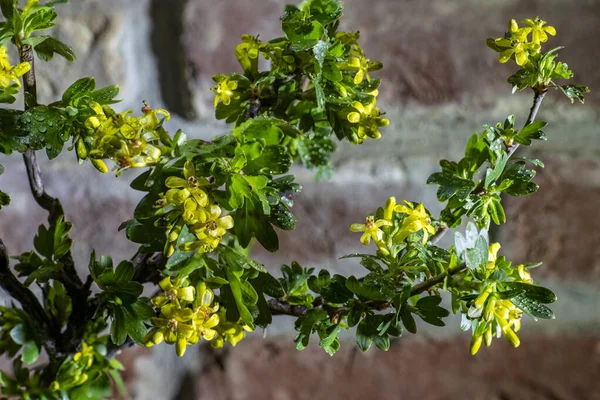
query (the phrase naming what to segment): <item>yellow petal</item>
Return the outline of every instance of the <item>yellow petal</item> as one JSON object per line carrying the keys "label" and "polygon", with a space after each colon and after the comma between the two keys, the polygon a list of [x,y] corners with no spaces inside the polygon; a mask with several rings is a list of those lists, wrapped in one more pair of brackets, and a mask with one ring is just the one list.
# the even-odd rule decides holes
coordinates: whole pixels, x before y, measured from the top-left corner
{"label": "yellow petal", "polygon": [[31,68],[30,64],[27,62],[23,62],[25,63],[21,63],[14,67],[12,70],[15,75],[20,77],[21,76],[28,72]]}
{"label": "yellow petal", "polygon": [[516,32],[519,28],[517,23],[515,19],[511,19],[509,22],[509,27],[508,27],[510,32]]}
{"label": "yellow petal", "polygon": [[359,123],[360,121],[360,114],[357,112],[350,112],[347,116],[348,121],[352,123]]}
{"label": "yellow petal", "polygon": [[370,244],[371,238],[371,236],[369,232],[366,232],[361,236],[360,241],[362,244],[366,245]]}
{"label": "yellow petal", "polygon": [[557,35],[556,34],[556,29],[552,26],[547,26],[543,28],[544,31],[553,36]]}
{"label": "yellow petal", "polygon": [[516,63],[520,66],[522,66],[527,63],[528,57],[527,53],[524,51],[517,51],[516,53],[515,51],[516,59]]}
{"label": "yellow petal", "polygon": [[234,225],[234,222],[232,217],[228,215],[218,220],[218,225],[219,227],[227,230],[227,229],[231,229]]}
{"label": "yellow petal", "polygon": [[350,226],[350,230],[353,232],[363,232],[367,229],[366,228],[365,224],[361,224],[355,223]]}

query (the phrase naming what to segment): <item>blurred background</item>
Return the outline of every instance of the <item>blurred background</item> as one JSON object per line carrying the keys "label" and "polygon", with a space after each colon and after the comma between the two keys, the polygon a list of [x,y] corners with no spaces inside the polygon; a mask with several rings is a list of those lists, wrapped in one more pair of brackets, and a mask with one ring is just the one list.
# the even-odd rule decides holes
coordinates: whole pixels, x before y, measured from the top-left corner
{"label": "blurred background", "polygon": [[[547,121],[548,142],[536,143],[534,152],[519,152],[542,159],[547,167],[538,171],[539,192],[525,198],[506,198],[507,224],[492,231],[493,239],[502,242],[502,253],[516,263],[544,261],[544,267],[535,270],[535,278],[556,291],[559,301],[553,306],[557,320],[524,323],[520,348],[514,349],[500,339],[474,357],[468,354],[469,334],[459,331],[459,319],[449,317],[446,328],[422,327],[416,336],[407,333],[387,351],[359,352],[349,332],[341,351],[332,358],[315,345],[299,353],[294,347],[293,319],[281,316],[268,331],[256,332],[236,347],[217,351],[196,345],[179,361],[172,346],[128,349],[120,357],[127,366],[128,399],[356,399],[360,398],[425,399],[600,399],[600,131],[600,0],[346,0],[342,29],[361,31],[361,43],[369,58],[382,61],[385,69],[376,74],[383,79],[378,106],[386,111],[391,122],[382,139],[357,146],[342,144],[334,162],[333,180],[315,183],[313,173],[296,167],[297,180],[305,186],[293,210],[299,220],[295,231],[280,232],[281,251],[272,255],[256,247],[255,256],[273,271],[293,260],[310,267],[325,268],[345,274],[362,273],[355,262],[337,259],[344,254],[365,250],[348,227],[385,202],[388,196],[423,202],[435,215],[440,209],[433,188],[424,184],[442,158],[459,159],[469,136],[485,123],[495,123],[514,113],[519,126],[525,121],[532,98],[529,92],[513,94],[505,79],[517,69],[514,63],[498,65],[495,54],[485,46],[485,38],[502,36],[509,18],[542,17],[559,31],[547,46],[566,45],[560,56],[576,74],[574,83],[590,86],[585,106],[571,103],[558,91],[548,95],[537,118]],[[166,128],[174,133],[180,127],[191,137],[209,139],[229,129],[213,118],[211,77],[217,73],[241,72],[232,51],[243,33],[258,34],[265,41],[281,35],[279,18],[286,0],[73,0],[71,5],[60,7],[57,37],[73,47],[79,58],[73,65],[59,59],[36,65],[41,102],[53,102],[76,78],[95,76],[99,86],[118,84],[121,88],[119,110],[140,109],[143,101],[170,110],[173,118]],[[74,154],[66,152],[50,164],[39,154],[47,191],[62,200],[68,220],[74,222],[74,255],[83,276],[92,248],[117,260],[131,257],[137,249],[116,228],[131,215],[142,194],[127,187],[135,173],[101,175],[88,163],[78,167]],[[12,256],[30,249],[38,225],[46,221],[46,214],[32,201],[21,156],[0,157],[7,172],[0,177],[0,187],[12,196],[12,204],[0,212],[0,234]],[[452,244],[453,234],[447,234],[444,244]]]}

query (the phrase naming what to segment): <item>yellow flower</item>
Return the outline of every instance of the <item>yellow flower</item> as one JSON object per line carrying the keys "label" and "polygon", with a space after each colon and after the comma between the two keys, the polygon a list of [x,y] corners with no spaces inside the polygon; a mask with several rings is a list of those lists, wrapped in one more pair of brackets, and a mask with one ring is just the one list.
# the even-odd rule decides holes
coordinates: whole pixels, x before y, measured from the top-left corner
{"label": "yellow flower", "polygon": [[220,99],[226,106],[230,104],[232,98],[236,99],[240,96],[234,92],[238,87],[238,83],[235,81],[230,81],[228,76],[218,82],[217,86],[212,89],[216,94],[214,101],[214,107],[216,108]]}
{"label": "yellow flower", "polygon": [[403,241],[409,234],[417,232],[421,230],[423,231],[423,245],[427,242],[429,235],[435,234],[435,229],[431,224],[431,218],[421,202],[416,206],[412,203],[405,200],[404,203],[407,205],[397,205],[394,209],[394,211],[408,215],[403,221],[400,231],[396,234],[396,241]]}
{"label": "yellow flower", "polygon": [[523,28],[519,28],[517,22],[512,18],[509,23],[509,31],[506,37],[496,39],[494,44],[503,49],[500,53],[498,59],[500,63],[505,63],[514,56],[516,62],[519,66],[523,66],[528,62],[529,56],[529,52],[538,53],[541,48],[539,44],[540,43],[528,42],[527,37],[531,29],[527,27]]}
{"label": "yellow flower", "polygon": [[7,53],[7,48],[4,46],[0,46],[0,87],[5,88],[9,87],[13,81],[18,87],[21,87],[21,82],[20,84],[19,77],[20,77],[28,72],[31,68],[30,64],[26,62],[13,66],[10,63],[9,57]]}
{"label": "yellow flower", "polygon": [[179,305],[179,300],[190,302],[194,301],[195,297],[195,288],[192,286],[179,287],[179,285],[173,285],[170,277],[166,277],[159,282],[159,287],[164,290],[164,294],[155,296],[151,301],[153,305],[160,308],[166,305],[167,303],[174,302]]}
{"label": "yellow flower", "polygon": [[371,238],[380,248],[384,246],[383,242],[383,238],[384,232],[380,228],[383,226],[391,226],[392,222],[382,219],[375,221],[374,215],[370,215],[366,217],[366,223],[364,224],[355,223],[350,226],[350,230],[353,232],[364,232],[360,240],[362,244],[367,245],[371,243]]}
{"label": "yellow flower", "polygon": [[532,36],[532,43],[539,44],[547,41],[548,39],[547,33],[553,36],[557,35],[556,34],[556,29],[552,26],[544,26],[547,22],[542,20],[538,17],[536,17],[535,20],[527,19],[522,20],[521,23],[528,25],[530,28]]}
{"label": "yellow flower", "polygon": [[360,54],[359,55],[355,55],[349,58],[348,63],[347,61],[347,66],[353,69],[357,69],[357,72],[355,76],[353,81],[355,85],[360,84],[363,80],[365,76],[370,83],[369,66],[369,60],[364,55]]}
{"label": "yellow flower", "polygon": [[521,264],[517,268],[518,275],[522,282],[530,283],[534,283],[530,273],[525,267],[525,266]]}
{"label": "yellow flower", "polygon": [[251,332],[253,329],[246,325],[242,325],[228,322],[222,319],[221,323],[216,327],[218,334],[211,342],[211,346],[215,348],[222,348],[225,342],[229,343],[231,346],[235,347],[245,336],[245,332]]}
{"label": "yellow flower", "polygon": [[[204,207],[208,204],[208,199],[207,194],[199,187],[202,186],[208,185],[208,180],[205,178],[198,178],[194,175],[196,174],[192,161],[186,161],[183,172],[184,172],[184,178],[173,176],[168,177],[165,182],[165,187],[170,188],[165,195],[166,200],[169,203],[178,205],[184,203],[188,203],[186,213],[194,213],[198,210],[197,206]],[[196,206],[187,202],[190,195],[196,203]],[[193,217],[188,217],[192,220],[193,220]]]}
{"label": "yellow flower", "polygon": [[87,343],[83,342],[81,351],[76,353],[73,357],[73,360],[76,362],[82,361],[83,366],[84,364],[84,369],[88,369],[92,366],[94,357],[95,351],[94,347],[87,344]]}
{"label": "yellow flower", "polygon": [[358,135],[359,141],[363,141],[368,136],[377,139],[381,137],[379,130],[380,127],[389,125],[389,120],[382,117],[379,109],[375,107],[376,103],[375,101],[366,105],[364,105],[357,101],[353,101],[352,106],[356,111],[349,112],[346,119],[353,124],[359,124],[358,131]]}
{"label": "yellow flower", "polygon": [[185,352],[188,341],[193,342],[193,337],[195,333],[191,321],[194,312],[188,308],[178,308],[171,304],[161,307],[161,317],[152,318],[153,328],[147,333],[144,339],[145,346],[150,347],[159,344],[163,341],[169,344],[176,344],[176,351],[178,356],[182,356]]}
{"label": "yellow flower", "polygon": [[227,230],[232,228],[234,223],[232,217],[228,215],[221,217],[221,210],[219,206],[215,205],[210,205],[206,210],[206,211],[201,217],[199,222],[189,227],[190,231],[200,238],[199,234],[214,239],[220,239],[225,234]]}

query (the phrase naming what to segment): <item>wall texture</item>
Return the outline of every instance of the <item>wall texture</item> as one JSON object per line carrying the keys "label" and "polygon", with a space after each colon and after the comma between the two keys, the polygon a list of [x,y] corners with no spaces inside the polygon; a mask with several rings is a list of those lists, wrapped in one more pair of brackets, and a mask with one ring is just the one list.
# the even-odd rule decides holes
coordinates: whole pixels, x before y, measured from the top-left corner
{"label": "wall texture", "polygon": [[[545,267],[535,271],[537,278],[557,291],[556,321],[526,322],[521,347],[516,350],[499,341],[473,358],[468,355],[468,335],[459,335],[458,320],[450,318],[446,329],[425,328],[415,339],[408,333],[387,352],[358,353],[350,342],[334,360],[315,347],[298,354],[293,347],[291,318],[282,318],[262,336],[258,332],[233,350],[188,352],[183,360],[175,360],[173,349],[161,345],[152,352],[137,348],[121,355],[129,367],[127,379],[132,399],[314,399],[355,398],[450,399],[600,399],[600,234],[598,230],[600,199],[600,69],[596,66],[600,53],[600,1],[596,0],[419,0],[347,0],[343,29],[362,31],[362,42],[370,57],[384,62],[380,106],[387,111],[391,122],[382,139],[357,146],[343,144],[335,159],[336,172],[331,182],[314,183],[312,173],[296,169],[304,190],[296,200],[297,230],[280,234],[281,251],[273,255],[257,249],[256,256],[270,268],[295,260],[309,266],[353,273],[360,272],[357,263],[337,260],[343,254],[362,250],[357,236],[347,229],[391,196],[424,202],[433,212],[439,211],[434,188],[423,185],[428,175],[436,170],[439,158],[458,159],[469,134],[514,113],[518,123],[525,120],[531,99],[527,93],[511,95],[506,79],[514,66],[499,66],[484,39],[502,32],[508,19],[541,16],[556,26],[560,38],[553,42],[567,46],[560,55],[576,73],[576,80],[592,87],[585,106],[571,104],[557,92],[547,96],[538,118],[548,121],[548,142],[537,145],[535,155],[547,163],[536,179],[541,191],[529,197],[505,199],[509,223],[493,231],[508,258],[517,262],[545,261]],[[58,38],[72,45],[79,57],[73,65],[59,60],[37,66],[41,101],[52,101],[76,78],[93,75],[100,85],[120,84],[123,109],[139,109],[143,98],[154,107],[166,107],[176,115],[167,127],[184,129],[191,137],[211,138],[228,128],[212,119],[211,75],[238,70],[232,50],[243,33],[260,34],[264,40],[280,36],[279,19],[285,0],[80,0],[62,8]],[[118,259],[131,257],[136,249],[115,228],[130,216],[140,196],[127,189],[133,174],[100,176],[89,164],[80,167],[68,152],[52,163],[41,162],[48,192],[62,199],[69,220],[74,223],[75,256],[83,275],[91,249]],[[46,216],[31,200],[20,156],[0,157],[7,173],[0,177],[0,187],[11,194],[14,203],[0,214],[0,235],[13,255],[28,250],[37,226]]]}

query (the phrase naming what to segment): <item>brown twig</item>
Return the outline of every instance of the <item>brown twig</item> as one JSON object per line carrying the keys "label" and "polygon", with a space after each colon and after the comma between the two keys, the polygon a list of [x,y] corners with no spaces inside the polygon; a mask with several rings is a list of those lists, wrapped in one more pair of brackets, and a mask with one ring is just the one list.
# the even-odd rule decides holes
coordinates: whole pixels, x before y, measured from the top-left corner
{"label": "brown twig", "polygon": [[429,240],[430,243],[434,244],[434,245],[438,243],[447,232],[449,230],[448,226],[444,223],[441,223],[437,231]]}

